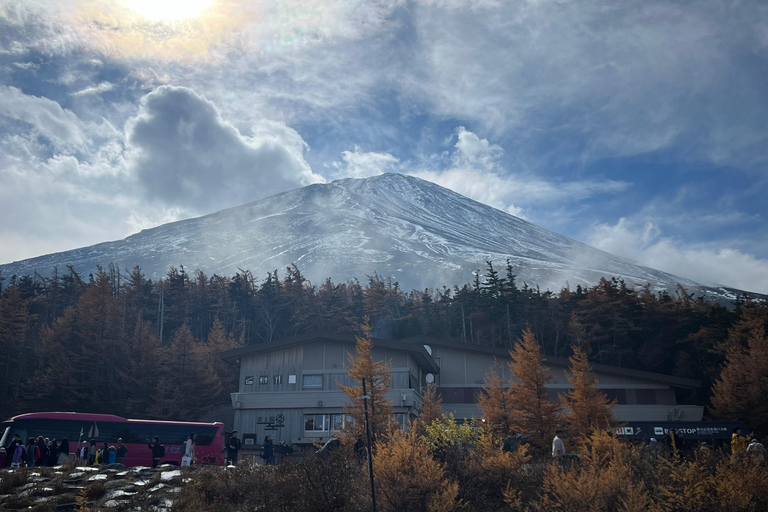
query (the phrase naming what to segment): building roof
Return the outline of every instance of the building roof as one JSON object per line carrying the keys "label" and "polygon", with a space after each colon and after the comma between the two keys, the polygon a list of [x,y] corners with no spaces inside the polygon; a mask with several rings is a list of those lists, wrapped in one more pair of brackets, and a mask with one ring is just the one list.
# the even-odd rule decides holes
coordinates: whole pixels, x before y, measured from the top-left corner
{"label": "building roof", "polygon": [[[412,355],[419,365],[427,371],[435,374],[439,373],[438,365],[423,345],[442,347],[460,351],[493,355],[505,358],[510,358],[509,349],[467,343],[426,336],[415,336],[399,340],[372,338],[373,346],[379,348],[388,348],[405,351]],[[319,341],[329,341],[356,344],[356,335],[349,333],[323,332],[311,332],[270,342],[253,344],[221,353],[221,358],[228,363],[238,363],[240,358],[279,349],[289,348]],[[593,370],[598,373],[639,379],[682,388],[695,389],[701,387],[701,382],[697,380],[603,364],[592,364]],[[545,356],[546,364],[554,367],[569,368],[570,364],[567,358],[549,356]]]}
{"label": "building roof", "polygon": [[[221,359],[230,363],[238,363],[240,358],[275,350],[289,348],[322,341],[340,342],[354,345],[356,341],[356,335],[349,333],[321,332],[311,332],[304,334],[263,343],[251,344],[247,346],[227,351],[220,354]],[[412,355],[418,364],[428,372],[435,374],[439,373],[439,367],[423,346],[401,340],[371,338],[374,348],[387,348],[404,351]]]}
{"label": "building roof", "polygon": [[[677,387],[693,389],[701,387],[701,382],[697,380],[644,371],[625,368],[617,366],[601,364],[591,364],[594,371],[599,373],[634,378],[671,385]],[[509,349],[489,346],[472,344],[426,336],[413,336],[399,341],[419,346],[424,345],[442,347],[460,351],[488,354],[506,358],[510,358]],[[571,364],[567,358],[548,356],[544,356],[547,365],[556,367],[569,368]]]}

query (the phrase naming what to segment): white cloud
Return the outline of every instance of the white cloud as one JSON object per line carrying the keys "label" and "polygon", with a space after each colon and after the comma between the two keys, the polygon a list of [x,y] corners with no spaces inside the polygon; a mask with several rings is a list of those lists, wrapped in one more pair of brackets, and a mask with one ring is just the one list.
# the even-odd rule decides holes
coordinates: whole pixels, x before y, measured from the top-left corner
{"label": "white cloud", "polygon": [[233,126],[222,118],[214,105],[188,88],[163,86],[143,98],[138,116],[131,118],[125,126],[129,152],[129,166],[147,198],[162,205],[203,213],[252,201],[276,193],[325,180],[313,172],[302,156],[306,145],[297,133],[284,125],[269,123],[256,127],[256,133],[253,137],[244,136]]}
{"label": "white cloud", "polygon": [[434,1],[415,2],[413,17],[419,43],[411,72],[417,78],[403,81],[404,89],[431,105],[433,111],[446,117],[471,120],[522,143],[551,140],[552,157],[562,161],[591,160],[639,154],[669,148],[679,149],[687,158],[742,164],[759,160],[768,141],[766,95],[760,79],[740,59],[760,44],[768,12],[750,1],[731,6],[712,1],[684,5],[667,2],[621,2],[608,5],[598,0],[571,2],[544,0],[512,2],[474,2]]}
{"label": "white cloud", "polygon": [[109,82],[102,82],[102,83],[79,90],[71,94],[73,96],[83,96],[93,94],[99,94],[110,91],[114,89],[114,85]]}
{"label": "white cloud", "polygon": [[595,227],[586,243],[610,253],[632,259],[644,265],[709,285],[719,284],[753,292],[768,293],[768,260],[759,258],[736,249],[728,248],[713,248],[711,243],[706,246],[693,246],[669,237],[663,236],[658,226],[652,223],[636,224],[622,217],[616,225],[601,224]]}
{"label": "white cloud", "polygon": [[55,101],[45,98],[27,95],[16,87],[0,86],[0,115],[4,115],[28,124],[39,134],[47,138],[62,150],[70,150],[74,147],[81,146],[87,141],[79,118],[72,112],[63,108]]}
{"label": "white cloud", "polygon": [[433,182],[476,200],[525,219],[525,209],[536,204],[548,204],[565,201],[580,201],[599,194],[616,194],[629,188],[629,183],[611,180],[587,180],[554,182],[545,180],[527,173],[520,173],[504,169],[501,159],[504,153],[504,149],[480,137],[463,127],[458,127],[456,131],[457,141],[450,156],[450,166],[442,170],[424,168],[408,171],[413,175]]}
{"label": "white cloud", "polygon": [[392,155],[387,153],[371,152],[363,152],[360,147],[355,146],[353,151],[342,151],[342,162],[335,162],[331,165],[336,169],[338,177],[357,178],[362,178],[379,175],[389,171],[396,170],[400,160]]}

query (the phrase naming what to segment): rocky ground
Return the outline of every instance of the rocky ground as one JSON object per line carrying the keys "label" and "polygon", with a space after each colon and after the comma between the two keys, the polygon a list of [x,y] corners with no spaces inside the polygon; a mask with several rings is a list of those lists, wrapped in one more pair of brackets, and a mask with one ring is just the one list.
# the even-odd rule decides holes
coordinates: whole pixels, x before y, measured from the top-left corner
{"label": "rocky ground", "polygon": [[138,467],[126,468],[121,464],[113,464],[102,468],[80,467],[73,464],[64,466],[18,469],[0,469],[0,510],[27,510],[37,512],[77,510],[75,511],[169,511],[185,484],[191,483],[199,468],[182,468],[167,465],[157,468]]}

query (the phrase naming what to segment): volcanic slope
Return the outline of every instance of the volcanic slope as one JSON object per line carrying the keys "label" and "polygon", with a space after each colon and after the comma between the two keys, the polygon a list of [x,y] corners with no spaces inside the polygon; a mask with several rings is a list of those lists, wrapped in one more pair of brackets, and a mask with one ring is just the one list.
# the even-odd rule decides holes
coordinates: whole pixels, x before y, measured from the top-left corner
{"label": "volcanic slope", "polygon": [[489,259],[502,274],[508,258],[514,267],[518,283],[558,291],[567,283],[570,287],[595,285],[601,277],[619,277],[632,286],[650,284],[653,290],[675,290],[678,284],[721,301],[736,298],[734,289],[701,287],[695,282],[636,264],[558,234],[424,180],[398,174],[385,174],[371,178],[338,180],[327,184],[315,184],[198,218],[184,220],[141,231],[125,239],[2,265],[2,276],[42,274],[49,276],[55,266],[61,271],[68,265],[85,274],[112,262],[127,270],[138,264],[150,279],[163,277],[171,265],[191,270],[200,269],[209,274],[232,275],[239,269],[247,269],[259,276],[294,263],[315,285],[330,277],[336,282],[357,278],[365,284],[367,275],[391,276],[404,290],[459,285],[473,280],[472,271],[485,271]]}

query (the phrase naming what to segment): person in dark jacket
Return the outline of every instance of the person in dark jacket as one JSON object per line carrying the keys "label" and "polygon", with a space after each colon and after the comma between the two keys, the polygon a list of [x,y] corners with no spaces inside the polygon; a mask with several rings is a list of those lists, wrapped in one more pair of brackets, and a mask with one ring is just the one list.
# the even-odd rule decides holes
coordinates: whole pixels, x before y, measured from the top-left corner
{"label": "person in dark jacket", "polygon": [[265,465],[269,465],[273,464],[273,442],[271,436],[266,436],[263,446],[263,453],[262,457],[265,461]]}
{"label": "person in dark jacket", "polygon": [[104,442],[98,456],[99,464],[108,464],[109,452],[108,443]]}
{"label": "person in dark jacket", "polygon": [[37,438],[36,444],[39,451],[39,457],[36,461],[36,466],[41,466],[46,465],[48,456],[48,448],[42,435]]}
{"label": "person in dark jacket", "polygon": [[30,437],[25,448],[26,463],[27,467],[34,467],[37,459],[36,454],[37,447],[35,443],[35,437]]}
{"label": "person in dark jacket", "polygon": [[94,465],[96,458],[97,450],[98,452],[97,447],[95,439],[90,439],[89,443],[88,460],[88,465]]}
{"label": "person in dark jacket", "polygon": [[123,444],[122,438],[117,439],[118,444],[116,448],[116,462],[122,464],[124,459],[128,452],[127,446]]}
{"label": "person in dark jacket", "polygon": [[48,448],[48,453],[47,466],[55,466],[58,458],[58,442],[56,438],[52,439]]}
{"label": "person in dark jacket", "polygon": [[165,449],[163,445],[159,443],[159,439],[156,435],[155,437],[153,437],[151,442],[148,442],[148,448],[152,451],[152,455],[153,463],[152,467],[155,468],[157,467],[160,460],[165,454]]}
{"label": "person in dark jacket", "polygon": [[238,438],[238,433],[236,430],[231,433],[231,436],[227,442],[227,460],[228,464],[236,465],[238,461],[238,453],[241,447],[241,442]]}

